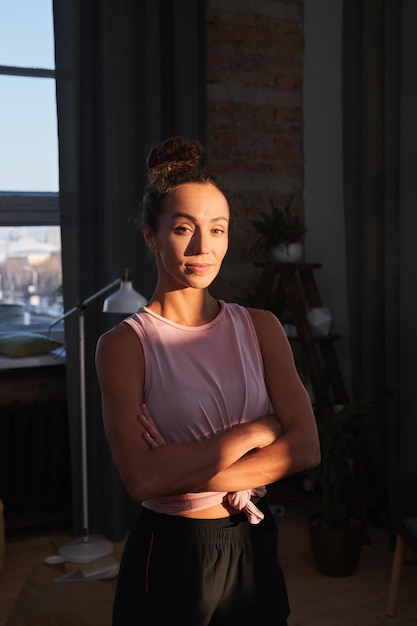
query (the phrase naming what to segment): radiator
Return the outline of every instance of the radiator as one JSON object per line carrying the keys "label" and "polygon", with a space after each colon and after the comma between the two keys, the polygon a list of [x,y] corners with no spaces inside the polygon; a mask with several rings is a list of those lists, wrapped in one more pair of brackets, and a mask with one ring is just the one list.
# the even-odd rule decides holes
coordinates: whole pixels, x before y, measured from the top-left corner
{"label": "radiator", "polygon": [[47,402],[14,403],[0,406],[0,497],[3,501],[6,512],[24,513],[28,511],[41,511],[58,509],[67,505],[70,500],[71,486],[67,409],[65,401],[49,401]]}

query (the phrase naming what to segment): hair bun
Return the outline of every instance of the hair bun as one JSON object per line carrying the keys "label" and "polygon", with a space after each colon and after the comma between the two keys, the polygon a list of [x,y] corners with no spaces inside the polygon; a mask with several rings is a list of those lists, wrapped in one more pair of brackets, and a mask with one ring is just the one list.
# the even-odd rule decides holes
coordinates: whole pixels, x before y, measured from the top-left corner
{"label": "hair bun", "polygon": [[181,137],[174,137],[168,139],[154,147],[150,152],[147,159],[147,164],[149,182],[153,184],[159,179],[164,179],[174,177],[181,173],[200,168],[202,164],[202,160],[204,151],[200,143],[196,141],[190,141]]}

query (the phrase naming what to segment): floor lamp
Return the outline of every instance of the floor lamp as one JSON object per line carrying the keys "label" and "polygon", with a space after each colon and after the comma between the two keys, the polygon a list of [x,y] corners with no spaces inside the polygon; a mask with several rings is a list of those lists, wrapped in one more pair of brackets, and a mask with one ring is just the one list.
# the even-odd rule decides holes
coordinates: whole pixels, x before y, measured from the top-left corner
{"label": "floor lamp", "polygon": [[67,561],[77,563],[86,563],[113,553],[113,544],[105,539],[89,538],[88,505],[87,455],[86,418],[85,362],[85,339],[84,322],[85,308],[92,302],[119,286],[119,290],[109,296],[104,302],[103,311],[107,313],[116,313],[131,314],[146,303],[146,299],[133,289],[129,273],[126,269],[122,279],[117,279],[75,306],[50,324],[49,331],[54,326],[73,314],[78,312],[79,328],[79,357],[81,444],[82,494],[83,531],[82,537],[63,544],[59,548],[59,554]]}

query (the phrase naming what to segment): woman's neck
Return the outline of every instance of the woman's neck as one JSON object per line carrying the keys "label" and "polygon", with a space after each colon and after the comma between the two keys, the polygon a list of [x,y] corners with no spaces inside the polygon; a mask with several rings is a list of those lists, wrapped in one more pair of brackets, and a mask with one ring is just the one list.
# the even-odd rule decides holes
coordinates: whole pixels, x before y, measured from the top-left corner
{"label": "woman's neck", "polygon": [[173,322],[186,326],[200,326],[208,323],[215,319],[220,311],[220,306],[218,302],[207,290],[191,289],[159,293],[157,288],[153,296],[147,306],[153,312]]}

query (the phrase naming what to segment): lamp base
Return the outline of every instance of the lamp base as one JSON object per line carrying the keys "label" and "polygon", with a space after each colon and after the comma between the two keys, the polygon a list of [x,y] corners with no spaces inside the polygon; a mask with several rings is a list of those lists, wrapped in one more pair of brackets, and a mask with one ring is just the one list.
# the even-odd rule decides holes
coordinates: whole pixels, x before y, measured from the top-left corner
{"label": "lamp base", "polygon": [[113,544],[105,539],[79,538],[63,544],[59,547],[58,552],[66,561],[76,563],[87,563],[113,553]]}

